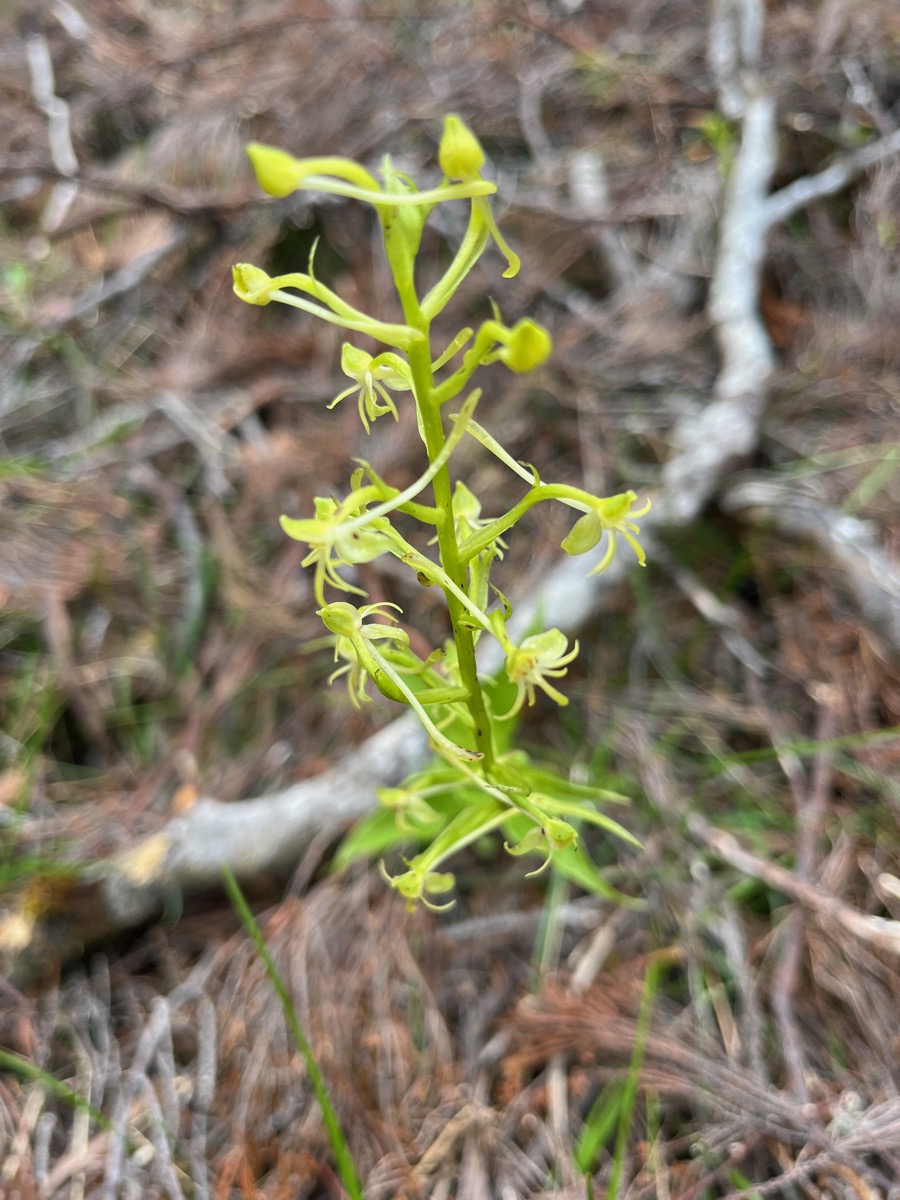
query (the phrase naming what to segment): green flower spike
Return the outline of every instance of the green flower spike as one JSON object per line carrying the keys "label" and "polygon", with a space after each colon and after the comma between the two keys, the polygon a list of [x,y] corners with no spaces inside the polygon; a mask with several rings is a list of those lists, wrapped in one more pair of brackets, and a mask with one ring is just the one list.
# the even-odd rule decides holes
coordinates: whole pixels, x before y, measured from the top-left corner
{"label": "green flower spike", "polygon": [[652,503],[649,499],[636,511],[633,506],[637,497],[634,491],[629,491],[597,501],[590,510],[581,517],[561,544],[561,548],[570,555],[578,555],[596,547],[605,532],[609,534],[609,542],[603,558],[588,574],[595,574],[604,571],[613,560],[617,547],[617,539],[620,534],[635,551],[640,565],[645,566],[646,560],[645,552],[637,540],[639,528],[634,519],[645,515],[650,509]]}
{"label": "green flower spike", "polygon": [[502,719],[512,718],[521,710],[526,700],[530,706],[534,705],[536,696],[535,688],[539,687],[560,706],[566,706],[569,700],[547,680],[567,675],[567,665],[577,657],[579,646],[577,640],[571,650],[567,650],[567,639],[560,630],[554,628],[542,633],[526,637],[519,647],[514,647],[507,653],[506,672],[509,680],[517,686],[517,695],[512,707]]}

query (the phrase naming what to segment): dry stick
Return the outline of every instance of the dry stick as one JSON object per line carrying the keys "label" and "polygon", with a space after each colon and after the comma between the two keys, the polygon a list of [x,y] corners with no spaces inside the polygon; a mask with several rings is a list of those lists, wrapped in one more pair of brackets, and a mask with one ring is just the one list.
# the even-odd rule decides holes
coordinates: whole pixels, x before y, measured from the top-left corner
{"label": "dry stick", "polygon": [[809,537],[815,541],[831,565],[839,571],[868,627],[876,631],[882,642],[881,651],[887,657],[900,662],[900,572],[876,542],[872,523],[848,516],[827,505],[813,483],[807,481],[804,490],[783,481],[746,475],[739,479],[720,496],[720,505],[726,513],[740,514],[742,520],[749,519],[770,524],[789,536]]}
{"label": "dry stick", "polygon": [[814,175],[801,177],[768,198],[764,206],[764,215],[767,229],[782,222],[812,202],[839,192],[865,170],[900,151],[900,127],[885,136],[876,140],[849,154],[837,158],[826,168]]}
{"label": "dry stick", "polygon": [[764,10],[760,0],[714,0],[707,57],[719,87],[719,100],[723,113],[742,120],[741,141],[725,196],[719,249],[711,285],[709,313],[714,325],[723,362],[711,402],[698,417],[689,417],[675,429],[675,445],[681,447],[663,469],[665,515],[673,524],[687,525],[717,491],[735,460],[746,459],[757,446],[774,360],[769,338],[758,312],[758,296],[767,236],[772,228],[812,202],[840,191],[867,169],[900,151],[900,129],[840,158],[817,174],[799,179],[773,194],[769,194],[776,159],[777,133],[774,102],[763,89],[757,74]]}
{"label": "dry stick", "polygon": [[862,941],[900,957],[900,922],[862,913],[815,884],[803,879],[779,865],[768,862],[742,847],[734,836],[711,825],[697,813],[688,817],[688,828],[691,834],[704,844],[719,858],[744,874],[759,879],[799,902],[821,919],[833,920]]}
{"label": "dry stick", "polygon": [[35,33],[26,38],[26,55],[31,78],[33,98],[48,118],[48,142],[53,164],[63,178],[55,187],[41,217],[41,226],[45,232],[51,232],[57,228],[77,195],[78,185],[73,179],[78,170],[78,161],[72,144],[69,105],[56,94],[53,65],[47,40],[42,33]]}
{"label": "dry stick", "polygon": [[[760,0],[718,0],[714,6],[709,51],[714,72],[719,74],[722,109],[742,117],[741,142],[725,192],[719,247],[711,284],[709,311],[720,348],[721,366],[712,401],[698,417],[690,417],[676,429],[675,440],[679,449],[661,473],[671,522],[682,525],[690,523],[718,488],[732,461],[748,456],[756,446],[774,359],[769,339],[758,310],[759,286],[769,224],[766,205],[776,163],[777,139],[775,100],[764,91],[757,72],[764,9]],[[728,92],[727,87],[735,82],[723,63],[743,73],[738,85]]]}

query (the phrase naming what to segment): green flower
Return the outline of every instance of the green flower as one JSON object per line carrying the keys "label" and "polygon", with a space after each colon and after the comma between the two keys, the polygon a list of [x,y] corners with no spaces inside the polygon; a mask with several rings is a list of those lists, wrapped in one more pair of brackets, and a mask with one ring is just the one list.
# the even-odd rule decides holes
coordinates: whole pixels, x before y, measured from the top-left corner
{"label": "green flower", "polygon": [[[397,605],[381,604],[371,605],[358,609],[346,602],[334,602],[317,611],[329,630],[352,643],[353,657],[345,650],[344,654],[350,673],[351,694],[361,701],[366,699],[363,671],[385,697],[413,708],[435,747],[453,760],[476,761],[483,757],[482,753],[459,746],[442,732],[427,713],[420,698],[403,678],[397,665],[389,660],[374,644],[378,640],[387,639],[408,648],[408,635],[403,631],[381,623],[364,622],[364,617],[375,611]],[[411,663],[410,668],[414,670],[421,664]]]}
{"label": "green flower", "polygon": [[[348,675],[348,690],[352,704],[359,709],[363,703],[370,703],[371,699],[365,685],[372,676],[370,657],[360,650],[360,639],[364,638],[370,643],[377,640],[390,640],[408,647],[409,639],[405,631],[395,628],[396,616],[383,610],[391,608],[399,610],[399,606],[386,601],[357,608],[345,602],[336,602],[322,608],[318,614],[329,629],[337,635],[335,641],[335,661],[343,660],[344,664],[331,674],[328,680],[329,685],[344,674]],[[389,623],[363,623],[363,619],[374,613],[384,616]]]}
{"label": "green flower", "polygon": [[247,303],[260,306],[268,305],[273,300],[273,293],[279,289],[279,280],[271,277],[263,270],[251,264],[240,263],[232,266],[233,288],[236,295]]}
{"label": "green flower", "polygon": [[412,913],[419,902],[432,912],[446,911],[454,906],[454,900],[438,905],[427,898],[434,895],[444,895],[455,887],[455,876],[451,873],[411,869],[397,876],[390,876],[382,863],[378,864],[381,876],[389,886],[405,898],[407,910]]}
{"label": "green flower", "polygon": [[506,672],[509,680],[517,686],[517,695],[512,707],[503,719],[507,719],[519,713],[527,699],[528,705],[534,705],[538,686],[560,706],[568,705],[568,699],[547,680],[563,677],[567,674],[567,665],[576,658],[579,648],[577,640],[571,650],[567,650],[568,644],[565,635],[555,628],[539,634],[526,637],[519,647],[514,647],[507,653]]}
{"label": "green flower", "polygon": [[590,574],[602,572],[610,565],[616,552],[618,535],[622,536],[636,553],[640,566],[646,566],[646,555],[636,537],[640,530],[634,519],[646,514],[652,505],[649,499],[636,511],[633,506],[637,497],[634,491],[629,491],[597,501],[590,510],[579,519],[561,545],[562,549],[570,555],[579,555],[595,547],[606,532],[609,537],[606,551],[600,562],[591,570]]}
{"label": "green flower", "polygon": [[455,114],[448,114],[444,120],[444,129],[439,148],[438,159],[441,169],[448,178],[462,181],[479,177],[486,160],[484,152],[477,138]]}
{"label": "green flower", "polygon": [[549,332],[540,325],[527,317],[516,323],[511,329],[501,328],[502,332],[498,334],[502,344],[490,358],[491,362],[495,359],[502,362],[515,373],[528,373],[540,366],[549,358],[552,351],[552,340]]}
{"label": "green flower", "polygon": [[[371,203],[380,209],[401,206],[427,206],[439,201],[479,197],[496,192],[496,185],[477,176],[421,193],[398,194],[395,190],[386,191],[361,164],[342,156],[328,156],[299,159],[281,149],[254,142],[246,147],[259,186],[268,194],[281,198],[301,189],[323,192]],[[384,174],[390,179],[395,175],[387,160],[384,167]]]}
{"label": "green flower", "polygon": [[546,854],[544,860],[540,867],[528,873],[528,877],[533,877],[542,873],[551,862],[554,852],[566,850],[577,842],[577,832],[569,822],[555,817],[550,817],[532,827],[516,845],[504,844],[504,848],[510,855],[515,856],[538,852]]}
{"label": "green flower", "polygon": [[411,777],[400,787],[380,787],[376,789],[376,796],[380,804],[395,813],[397,828],[400,832],[418,835],[441,825],[444,819],[441,813],[435,810],[428,802],[429,797],[446,793],[447,787],[446,782],[429,787],[418,783],[418,777]]}
{"label": "green flower", "polygon": [[[439,147],[439,164],[449,180],[458,180],[462,186],[472,186],[482,181],[481,172],[485,162],[484,152],[477,138],[457,116],[451,114],[445,117],[443,134]],[[476,219],[476,225],[490,236],[507,260],[508,265],[503,274],[506,279],[518,274],[521,261],[504,240],[498,229],[484,194],[472,196],[473,215]],[[476,228],[473,235],[479,236]]]}
{"label": "green flower", "polygon": [[365,592],[343,580],[336,567],[370,562],[392,549],[394,544],[388,533],[389,523],[383,517],[361,527],[351,524],[365,506],[358,500],[375,489],[364,489],[353,494],[341,505],[331,498],[315,497],[315,517],[311,519],[294,519],[281,515],[280,522],[282,529],[290,538],[309,544],[310,552],[301,562],[304,567],[315,565],[314,593],[319,604],[325,605],[324,588],[326,583],[340,591],[365,596]]}
{"label": "green flower", "polygon": [[[234,293],[242,300],[253,305],[264,306],[275,301],[294,307],[347,330],[362,333],[386,344],[405,349],[424,338],[421,332],[409,326],[382,322],[356,309],[315,278],[312,272],[312,254],[309,273],[295,272],[272,278],[259,267],[244,263],[235,264],[232,269]],[[287,291],[290,287],[314,298],[310,300]]]}
{"label": "green flower", "polygon": [[367,434],[371,431],[369,422],[388,412],[398,419],[397,409],[387,389],[410,390],[409,369],[400,357],[389,352],[374,357],[346,342],[342,347],[341,364],[344,374],[354,380],[353,385],[340,393],[328,407],[333,408],[348,396],[357,393],[360,418]]}
{"label": "green flower", "polygon": [[347,194],[346,188],[380,193],[380,189],[374,178],[359,164],[349,159],[338,156],[298,159],[284,150],[252,141],[245,149],[261,189],[274,197],[284,198],[302,187],[318,190],[342,190],[337,194]]}

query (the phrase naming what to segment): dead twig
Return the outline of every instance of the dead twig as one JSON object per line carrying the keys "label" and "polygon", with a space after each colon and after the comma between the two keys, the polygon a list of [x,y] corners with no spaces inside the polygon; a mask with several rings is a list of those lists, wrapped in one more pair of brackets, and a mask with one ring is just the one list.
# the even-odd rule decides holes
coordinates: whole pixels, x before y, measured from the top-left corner
{"label": "dead twig", "polygon": [[900,922],[862,913],[819,886],[774,863],[770,863],[742,847],[734,836],[711,825],[700,814],[690,814],[687,824],[689,832],[718,857],[744,874],[760,879],[802,904],[819,918],[833,920],[855,936],[872,946],[900,956]]}
{"label": "dead twig", "polygon": [[774,478],[747,475],[735,481],[719,499],[723,511],[768,524],[791,536],[812,538],[841,575],[845,587],[852,595],[865,622],[878,637],[886,657],[900,662],[900,575],[888,556],[875,542],[873,524],[844,514],[825,503],[809,482],[805,491]]}

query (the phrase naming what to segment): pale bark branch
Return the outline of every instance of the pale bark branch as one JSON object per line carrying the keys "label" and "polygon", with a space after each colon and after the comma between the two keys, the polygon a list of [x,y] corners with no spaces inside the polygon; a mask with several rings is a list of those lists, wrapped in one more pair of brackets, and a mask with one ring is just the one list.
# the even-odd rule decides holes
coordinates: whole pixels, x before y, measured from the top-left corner
{"label": "pale bark branch", "polygon": [[833,161],[829,166],[814,175],[802,177],[770,196],[765,205],[765,221],[769,228],[788,219],[798,211],[813,202],[839,192],[866,170],[900,151],[900,127],[885,136]]}
{"label": "pale bark branch", "polygon": [[834,921],[860,940],[876,948],[900,956],[900,922],[863,913],[842,901],[830,892],[778,865],[765,860],[742,847],[734,836],[710,825],[698,814],[692,814],[688,819],[688,826],[692,834],[718,857],[745,875],[759,879],[800,903],[821,921]]}

